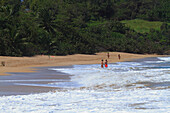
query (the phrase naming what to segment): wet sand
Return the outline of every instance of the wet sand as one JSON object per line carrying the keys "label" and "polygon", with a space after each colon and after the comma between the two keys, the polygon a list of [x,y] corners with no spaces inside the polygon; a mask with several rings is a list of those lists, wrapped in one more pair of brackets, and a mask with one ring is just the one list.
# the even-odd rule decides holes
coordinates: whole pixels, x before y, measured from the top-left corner
{"label": "wet sand", "polygon": [[[52,67],[39,67],[41,68],[36,68],[39,69],[35,72],[29,73],[11,73],[10,72],[11,76],[0,76],[0,96],[20,95],[24,95],[37,93],[41,93],[46,92],[53,91],[57,89],[59,90],[61,88],[55,87],[50,87],[50,85],[48,86],[47,84],[55,82],[58,82],[69,81],[71,75],[67,75],[63,73],[54,71],[55,70],[49,70],[47,69]],[[58,68],[56,67],[55,67],[53,68]]]}

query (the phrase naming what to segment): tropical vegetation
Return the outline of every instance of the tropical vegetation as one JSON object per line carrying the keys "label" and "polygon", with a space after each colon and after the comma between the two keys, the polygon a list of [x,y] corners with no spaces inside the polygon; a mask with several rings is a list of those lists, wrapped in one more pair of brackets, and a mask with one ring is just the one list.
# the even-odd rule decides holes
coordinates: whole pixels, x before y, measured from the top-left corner
{"label": "tropical vegetation", "polygon": [[144,53],[169,54],[170,46],[170,4],[169,0],[0,0],[0,55],[7,56],[31,56],[39,54],[58,55],[64,55],[80,53],[85,54],[94,54],[95,52],[108,51],[116,51],[146,54]]}

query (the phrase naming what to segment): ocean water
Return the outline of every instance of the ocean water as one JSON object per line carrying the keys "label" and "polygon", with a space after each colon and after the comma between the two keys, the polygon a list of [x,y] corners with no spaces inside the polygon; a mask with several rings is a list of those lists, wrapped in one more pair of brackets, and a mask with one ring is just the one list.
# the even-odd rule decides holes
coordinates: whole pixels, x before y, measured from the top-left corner
{"label": "ocean water", "polygon": [[[108,68],[100,68],[100,64],[86,65],[74,65],[73,68],[49,68],[49,70],[53,70],[73,75],[69,81],[65,81],[59,82],[58,81],[48,84],[43,84],[43,86],[56,87],[62,88],[55,91],[44,93],[27,95],[5,96],[0,97],[0,112],[5,113],[43,113],[114,113],[112,112],[119,113],[168,113],[170,110],[170,57],[159,57],[155,58],[147,58],[130,62],[125,62],[111,63]],[[42,84],[34,84],[31,86],[37,86]],[[22,85],[30,85],[28,84],[19,84]]]}

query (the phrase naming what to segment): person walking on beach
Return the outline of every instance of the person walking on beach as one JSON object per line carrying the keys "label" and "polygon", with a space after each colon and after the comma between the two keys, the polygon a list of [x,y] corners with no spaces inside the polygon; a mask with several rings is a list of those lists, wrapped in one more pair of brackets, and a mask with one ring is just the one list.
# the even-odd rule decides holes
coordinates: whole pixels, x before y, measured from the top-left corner
{"label": "person walking on beach", "polygon": [[103,68],[103,58],[101,61],[101,68]]}
{"label": "person walking on beach", "polygon": [[119,61],[121,57],[119,53],[118,55]]}
{"label": "person walking on beach", "polygon": [[110,56],[109,53],[109,51],[107,54],[108,60]]}
{"label": "person walking on beach", "polygon": [[106,58],[105,63],[105,68],[109,67],[108,66],[108,62]]}

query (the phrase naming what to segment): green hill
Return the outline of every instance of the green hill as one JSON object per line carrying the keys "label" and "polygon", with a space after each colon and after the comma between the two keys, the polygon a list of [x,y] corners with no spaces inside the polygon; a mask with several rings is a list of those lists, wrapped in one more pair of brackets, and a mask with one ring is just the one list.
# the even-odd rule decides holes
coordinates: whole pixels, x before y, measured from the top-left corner
{"label": "green hill", "polygon": [[[127,24],[125,25],[129,27],[130,27],[130,28],[135,30],[136,32],[143,33],[147,33],[151,30],[150,29],[160,30],[160,28],[163,22],[157,21],[148,21],[139,19],[136,19],[132,20],[124,20],[120,22]],[[170,25],[170,23],[167,24]]]}

